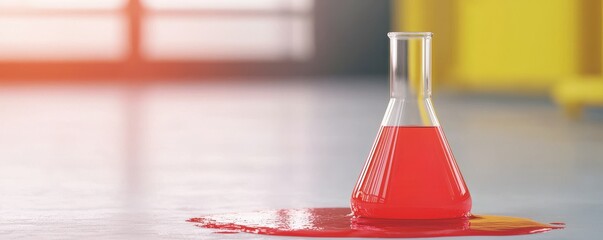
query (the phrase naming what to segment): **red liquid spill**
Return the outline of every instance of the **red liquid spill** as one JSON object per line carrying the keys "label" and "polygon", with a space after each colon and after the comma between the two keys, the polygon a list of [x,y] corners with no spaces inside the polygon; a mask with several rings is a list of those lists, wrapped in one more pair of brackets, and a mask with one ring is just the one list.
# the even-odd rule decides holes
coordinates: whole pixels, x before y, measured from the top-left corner
{"label": "red liquid spill", "polygon": [[392,126],[384,126],[380,130],[368,160],[352,194],[351,205],[355,216],[371,218],[392,219],[437,219],[456,218],[468,216],[471,208],[471,199],[470,194],[442,131],[440,127]]}
{"label": "red liquid spill", "polygon": [[454,219],[413,220],[370,219],[352,217],[350,208],[312,208],[308,209],[287,209],[240,213],[223,214],[190,219],[189,222],[196,223],[199,227],[215,229],[220,233],[244,232],[268,235],[312,237],[385,237],[410,238],[456,236],[496,236],[519,235],[538,233],[565,228],[562,226],[539,223],[529,219],[513,217],[480,215]]}

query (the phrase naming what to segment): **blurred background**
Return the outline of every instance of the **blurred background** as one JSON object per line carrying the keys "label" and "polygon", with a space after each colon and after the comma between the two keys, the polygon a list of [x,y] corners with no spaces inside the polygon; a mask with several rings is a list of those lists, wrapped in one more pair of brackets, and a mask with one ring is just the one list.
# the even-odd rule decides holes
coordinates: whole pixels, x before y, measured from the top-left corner
{"label": "blurred background", "polygon": [[169,1],[155,0],[52,1],[46,0],[1,0],[0,8],[0,82],[19,82],[37,80],[114,81],[135,80],[148,81],[160,79],[205,81],[212,79],[234,77],[361,76],[386,76],[388,49],[384,34],[389,31],[430,31],[435,33],[434,52],[434,77],[437,88],[447,87],[470,92],[552,96],[570,117],[580,117],[584,106],[602,105],[601,67],[602,69],[601,0],[570,0],[515,2],[492,1],[484,2],[462,0],[439,3],[432,1],[381,1],[377,3],[351,2],[345,5],[333,0],[317,1],[258,0],[242,3],[234,1],[186,0]]}
{"label": "blurred background", "polygon": [[[543,221],[562,221],[573,227],[545,235],[541,239],[590,239],[598,230],[599,216],[603,215],[602,194],[598,185],[603,179],[603,151],[602,0],[489,0],[417,1],[299,0],[0,0],[0,234],[12,239],[65,239],[78,238],[121,239],[221,239],[225,237],[193,227],[184,220],[203,214],[285,207],[347,207],[349,195],[374,140],[388,100],[388,31],[434,31],[433,60],[435,108],[474,198],[474,212],[528,217]],[[250,235],[228,235],[236,240]]]}
{"label": "blurred background", "polygon": [[19,1],[3,0],[1,4],[3,29],[1,37],[3,79],[23,78],[66,79],[130,78],[147,79],[170,78],[200,78],[234,76],[283,76],[353,74],[365,75],[386,74],[387,49],[384,35],[390,28],[390,2],[384,2],[371,4],[358,2],[343,5],[335,1],[315,2],[311,0],[292,1],[284,0],[258,0],[242,3],[235,1],[181,0],[173,1],[151,0],[56,1],[36,0]]}

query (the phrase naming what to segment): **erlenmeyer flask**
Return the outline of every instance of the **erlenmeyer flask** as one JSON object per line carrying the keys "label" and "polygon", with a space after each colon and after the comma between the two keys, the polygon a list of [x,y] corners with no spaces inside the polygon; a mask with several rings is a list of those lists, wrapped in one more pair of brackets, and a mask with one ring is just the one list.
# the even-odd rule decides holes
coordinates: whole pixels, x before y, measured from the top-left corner
{"label": "erlenmeyer flask", "polygon": [[377,137],[363,170],[353,191],[351,199],[351,207],[355,216],[359,217],[393,219],[430,219],[453,218],[468,216],[471,208],[471,197],[436,116],[431,100],[431,33],[392,32],[387,35],[390,39],[390,101]]}

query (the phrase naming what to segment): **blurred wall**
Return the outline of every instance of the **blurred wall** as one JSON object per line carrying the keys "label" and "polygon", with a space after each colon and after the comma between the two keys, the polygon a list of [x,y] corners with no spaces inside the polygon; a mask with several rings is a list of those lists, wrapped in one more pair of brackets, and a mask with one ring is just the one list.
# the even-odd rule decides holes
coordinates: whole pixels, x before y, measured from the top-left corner
{"label": "blurred wall", "polygon": [[540,94],[549,92],[551,88],[563,81],[578,81],[581,76],[601,75],[601,0],[531,0],[527,1],[505,0],[478,1],[474,0],[457,0],[447,1],[425,0],[421,1],[397,0],[393,4],[394,10],[393,24],[396,31],[434,31],[434,49],[433,53],[434,79],[449,86],[469,90],[478,91],[519,92]]}
{"label": "blurred wall", "polygon": [[316,19],[317,49],[315,63],[318,72],[325,75],[337,74],[354,75],[387,75],[389,67],[389,48],[387,32],[391,31],[391,1],[336,0],[318,0],[316,8]]}

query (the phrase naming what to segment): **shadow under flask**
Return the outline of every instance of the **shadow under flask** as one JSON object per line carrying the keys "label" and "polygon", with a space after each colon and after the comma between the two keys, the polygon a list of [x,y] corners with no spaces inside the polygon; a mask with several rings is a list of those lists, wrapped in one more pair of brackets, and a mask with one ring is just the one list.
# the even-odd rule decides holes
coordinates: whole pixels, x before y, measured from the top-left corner
{"label": "shadow under flask", "polygon": [[351,208],[356,217],[391,219],[435,219],[468,217],[471,209],[471,196],[438,121],[431,100],[431,47],[432,33],[425,32],[391,32],[387,34],[390,39],[390,100],[379,131],[366,163],[353,191],[351,199]]}

